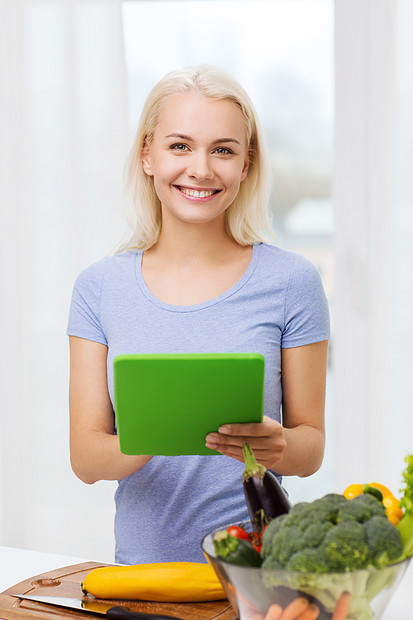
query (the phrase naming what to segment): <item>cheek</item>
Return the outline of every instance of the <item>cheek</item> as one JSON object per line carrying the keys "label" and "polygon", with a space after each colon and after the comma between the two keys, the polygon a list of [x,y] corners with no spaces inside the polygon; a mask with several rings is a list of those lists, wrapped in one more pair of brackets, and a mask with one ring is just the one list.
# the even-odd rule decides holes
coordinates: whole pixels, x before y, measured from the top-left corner
{"label": "cheek", "polygon": [[239,187],[241,183],[244,179],[246,175],[246,171],[244,171],[244,169],[238,166],[233,168],[227,176],[228,180],[228,185],[234,188],[234,189],[239,188]]}
{"label": "cheek", "polygon": [[162,159],[162,158],[157,161],[157,164],[155,170],[155,177],[159,177],[158,178],[160,182],[168,182],[173,180],[179,173],[182,167],[177,159],[170,158]]}

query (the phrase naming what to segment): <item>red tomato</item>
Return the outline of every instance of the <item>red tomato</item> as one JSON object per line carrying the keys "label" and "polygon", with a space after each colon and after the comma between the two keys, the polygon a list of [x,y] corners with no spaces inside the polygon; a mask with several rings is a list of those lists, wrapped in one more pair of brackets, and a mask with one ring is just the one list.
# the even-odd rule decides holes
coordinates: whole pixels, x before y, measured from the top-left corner
{"label": "red tomato", "polygon": [[250,542],[251,542],[250,535],[247,531],[245,531],[242,527],[234,525],[227,528],[227,532],[232,536],[239,539],[244,539]]}
{"label": "red tomato", "polygon": [[254,532],[251,536],[251,542],[255,550],[259,553],[261,553],[262,539],[262,532],[258,533]]}

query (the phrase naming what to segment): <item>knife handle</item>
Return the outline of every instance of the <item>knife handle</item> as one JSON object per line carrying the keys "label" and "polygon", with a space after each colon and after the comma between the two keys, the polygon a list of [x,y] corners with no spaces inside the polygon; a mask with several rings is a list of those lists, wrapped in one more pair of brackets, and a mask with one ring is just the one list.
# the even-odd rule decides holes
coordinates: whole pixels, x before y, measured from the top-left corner
{"label": "knife handle", "polygon": [[153,614],[142,612],[130,611],[127,607],[121,606],[116,606],[107,610],[105,614],[107,618],[117,620],[180,620],[179,618],[170,616],[163,615]]}

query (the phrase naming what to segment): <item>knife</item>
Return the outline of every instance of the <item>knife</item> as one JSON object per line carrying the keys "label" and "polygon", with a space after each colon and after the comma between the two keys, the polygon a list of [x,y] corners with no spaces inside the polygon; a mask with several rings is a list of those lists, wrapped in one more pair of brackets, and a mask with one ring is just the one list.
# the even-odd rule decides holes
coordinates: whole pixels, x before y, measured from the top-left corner
{"label": "knife", "polygon": [[174,616],[154,614],[143,612],[132,611],[127,606],[113,606],[113,604],[99,600],[85,598],[81,599],[62,597],[19,594],[11,594],[16,598],[28,600],[46,604],[64,607],[93,614],[104,614],[108,619],[131,620],[183,620]]}

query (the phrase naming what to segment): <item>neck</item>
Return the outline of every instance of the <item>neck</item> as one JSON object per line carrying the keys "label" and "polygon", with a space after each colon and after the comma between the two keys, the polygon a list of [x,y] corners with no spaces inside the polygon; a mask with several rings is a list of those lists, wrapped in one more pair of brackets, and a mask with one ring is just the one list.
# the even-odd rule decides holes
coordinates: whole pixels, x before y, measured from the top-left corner
{"label": "neck", "polygon": [[148,252],[152,254],[156,253],[159,257],[166,257],[169,263],[174,262],[185,262],[188,258],[208,262],[219,262],[227,252],[234,250],[238,245],[228,234],[225,228],[224,218],[203,224],[193,224],[174,219],[172,221],[167,215],[163,219],[161,232],[158,241]]}

